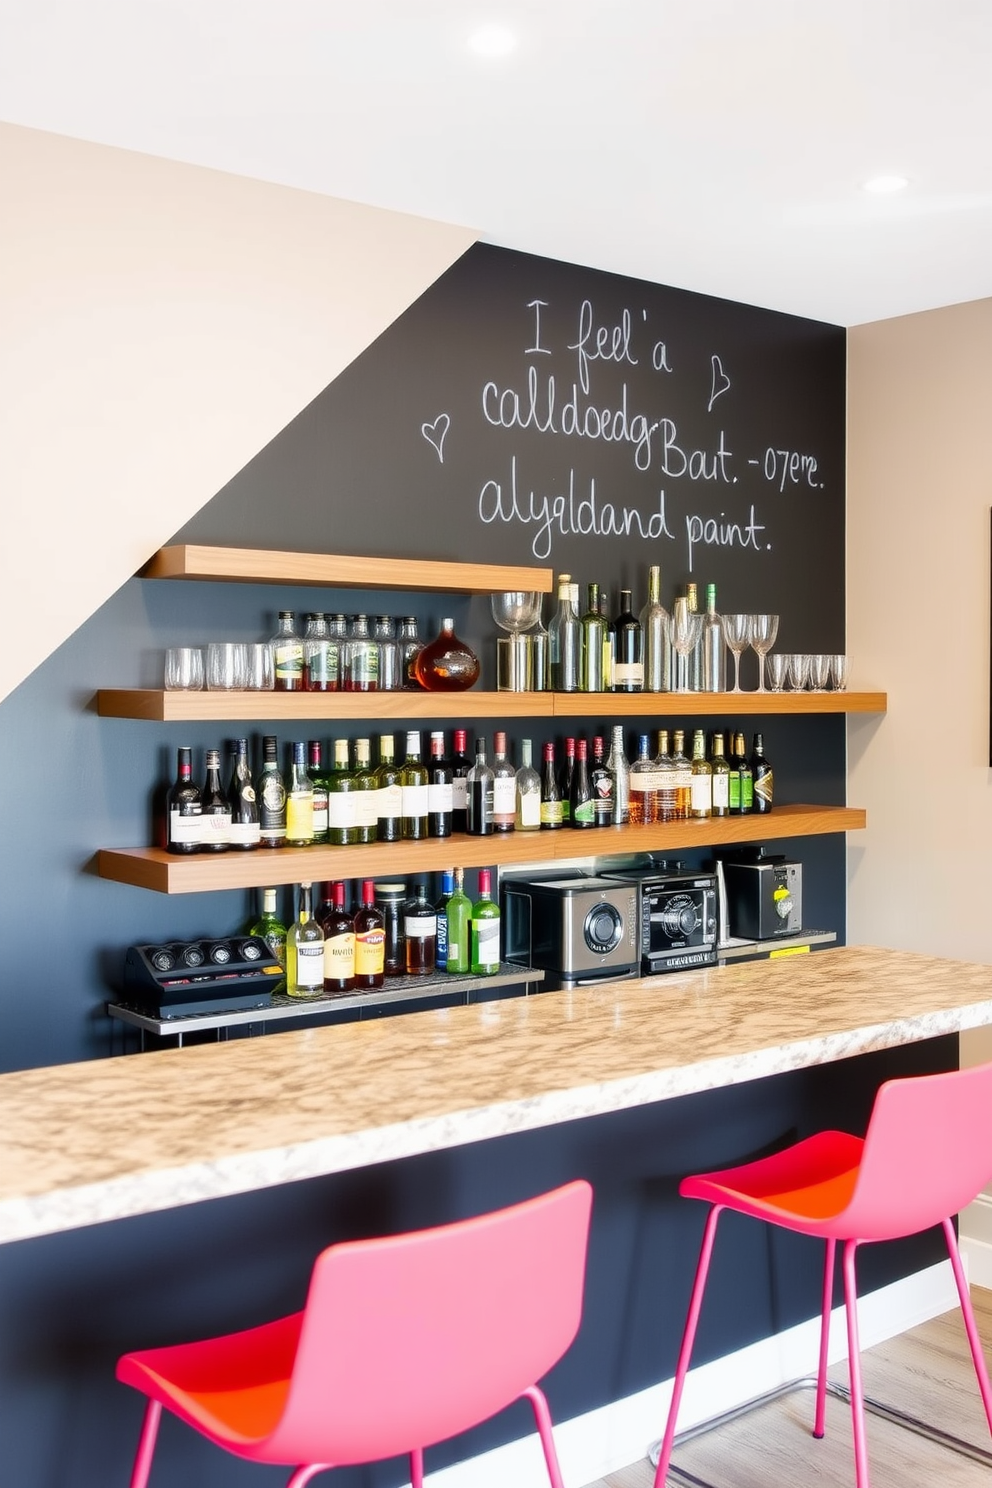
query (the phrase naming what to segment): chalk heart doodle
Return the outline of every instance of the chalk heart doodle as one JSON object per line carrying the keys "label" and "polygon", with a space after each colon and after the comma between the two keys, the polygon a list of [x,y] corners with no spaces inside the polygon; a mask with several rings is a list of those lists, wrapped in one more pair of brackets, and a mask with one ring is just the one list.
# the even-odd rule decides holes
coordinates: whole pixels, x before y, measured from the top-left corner
{"label": "chalk heart doodle", "polygon": [[443,450],[446,437],[450,427],[450,418],[448,414],[442,412],[432,423],[426,422],[422,424],[421,429],[422,435],[435,450],[438,456],[439,462],[443,464]]}
{"label": "chalk heart doodle", "polygon": [[731,380],[724,370],[721,359],[718,355],[714,354],[711,358],[711,392],[707,408],[707,412],[711,411],[716,400],[731,388]]}

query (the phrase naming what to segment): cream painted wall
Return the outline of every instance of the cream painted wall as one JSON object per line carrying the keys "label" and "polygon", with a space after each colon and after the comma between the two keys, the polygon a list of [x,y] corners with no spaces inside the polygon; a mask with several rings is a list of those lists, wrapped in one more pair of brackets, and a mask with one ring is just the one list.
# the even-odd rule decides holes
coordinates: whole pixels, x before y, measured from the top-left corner
{"label": "cream painted wall", "polygon": [[[853,328],[849,333],[848,636],[854,683],[887,688],[890,708],[884,720],[849,720],[849,800],[868,809],[868,830],[849,838],[849,939],[992,963],[992,772],[989,767],[990,513],[992,506],[992,299]],[[992,1031],[963,1040],[963,1059],[992,1058]]]}
{"label": "cream painted wall", "polygon": [[0,494],[4,518],[0,581],[8,629],[18,641],[0,651],[0,699],[19,683],[466,249],[476,235],[464,229],[0,123]]}

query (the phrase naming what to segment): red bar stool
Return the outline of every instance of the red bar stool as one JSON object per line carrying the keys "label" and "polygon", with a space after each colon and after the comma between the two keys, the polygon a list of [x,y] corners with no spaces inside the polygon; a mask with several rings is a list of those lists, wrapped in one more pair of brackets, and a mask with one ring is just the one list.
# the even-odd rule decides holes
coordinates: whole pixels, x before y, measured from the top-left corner
{"label": "red bar stool", "polygon": [[566,1352],[579,1329],[592,1190],[583,1180],[509,1208],[435,1229],[331,1246],[316,1259],[304,1311],[245,1332],[123,1355],[116,1376],[149,1397],[130,1487],[146,1488],[163,1405],[218,1446],[244,1459],[294,1467],[286,1488],[301,1488],[327,1468],[410,1454],[412,1488],[423,1488],[423,1448],[476,1425],[523,1396],[531,1401],[552,1487],[563,1488],[546,1398],[536,1383]]}
{"label": "red bar stool", "polygon": [[826,1241],[814,1437],[824,1435],[827,1357],[836,1242],[843,1242],[843,1268],[849,1354],[850,1389],[857,1488],[869,1488],[857,1315],[855,1259],[858,1244],[906,1236],[942,1224],[986,1416],[992,1432],[992,1391],[961,1261],[952,1218],[992,1180],[992,1144],[986,1139],[992,1110],[992,1063],[963,1070],[887,1081],[878,1089],[865,1139],[838,1131],[824,1131],[772,1156],[742,1166],[685,1178],[679,1193],[713,1204],[706,1221],[655,1479],[655,1488],[664,1486],[673,1448],[677,1415],[688,1368],[719,1216],[727,1208]]}

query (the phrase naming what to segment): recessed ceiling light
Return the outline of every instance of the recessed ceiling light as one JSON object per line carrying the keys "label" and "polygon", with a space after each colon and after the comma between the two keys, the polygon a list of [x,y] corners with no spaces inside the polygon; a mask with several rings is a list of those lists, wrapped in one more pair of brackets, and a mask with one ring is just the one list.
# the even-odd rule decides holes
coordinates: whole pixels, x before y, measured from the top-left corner
{"label": "recessed ceiling light", "polygon": [[892,194],[905,189],[909,185],[909,180],[906,176],[899,174],[881,174],[865,181],[862,188],[865,192],[873,194]]}
{"label": "recessed ceiling light", "polygon": [[469,47],[480,56],[489,57],[504,57],[514,50],[517,44],[517,38],[507,27],[493,23],[478,28],[469,38]]}

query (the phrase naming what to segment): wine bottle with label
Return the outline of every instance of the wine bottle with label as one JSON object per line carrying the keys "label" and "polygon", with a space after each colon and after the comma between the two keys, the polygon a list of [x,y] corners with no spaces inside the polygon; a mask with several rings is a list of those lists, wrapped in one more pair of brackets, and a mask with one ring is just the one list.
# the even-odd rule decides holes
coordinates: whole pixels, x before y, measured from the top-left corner
{"label": "wine bottle with label", "polygon": [[355,949],[355,988],[361,990],[381,988],[384,984],[385,937],[383,912],[375,905],[374,882],[370,878],[362,881],[361,904],[354,917]]}
{"label": "wine bottle with label", "polygon": [[672,762],[676,799],[676,820],[685,821],[691,818],[691,795],[692,773],[691,762],[685,752],[685,734],[683,729],[675,729],[672,734]]}
{"label": "wine bottle with label", "polygon": [[312,915],[311,883],[305,882],[300,884],[300,901],[298,917],[287,933],[286,988],[287,995],[298,998],[308,998],[322,995],[324,974],[323,944],[324,940],[323,931]]}
{"label": "wine bottle with label", "polygon": [[580,829],[592,828],[596,825],[595,818],[595,805],[588,767],[588,746],[585,738],[579,738],[576,743],[576,756],[570,795],[570,823],[573,828]]}
{"label": "wine bottle with label", "polygon": [[752,766],[747,754],[745,736],[743,732],[737,731],[734,736],[733,752],[740,779],[740,814],[748,814],[754,811],[754,787]]}
{"label": "wine bottle with label", "polygon": [[453,749],[451,762],[452,776],[452,831],[456,832],[467,832],[467,777],[473,763],[467,753],[467,730],[458,727],[453,734]]}
{"label": "wine bottle with label", "polygon": [[292,743],[292,758],[286,796],[286,845],[292,847],[312,846],[314,839],[314,788],[307,769],[306,746],[302,740]]}
{"label": "wine bottle with label", "polygon": [[431,733],[430,750],[430,762],[428,768],[428,835],[433,838],[446,838],[452,836],[454,808],[452,767],[445,755],[445,744],[443,731],[435,731]]}
{"label": "wine bottle with label", "polygon": [[203,851],[210,852],[226,851],[230,844],[232,816],[230,802],[221,784],[220,769],[220,751],[209,749],[206,753],[206,772],[205,783],[201,793],[201,846]]}
{"label": "wine bottle with label", "polygon": [[750,764],[753,778],[753,809],[756,814],[766,814],[772,810],[774,791],[774,776],[772,766],[764,754],[763,735],[755,732]]}
{"label": "wine bottle with label", "polygon": [[572,780],[575,766],[576,739],[572,736],[567,736],[564,742],[564,757],[559,776],[559,784],[562,806],[562,818],[563,824],[568,825],[570,821]]}
{"label": "wine bottle with label", "polygon": [[235,850],[251,850],[260,846],[260,826],[258,805],[249,765],[247,738],[239,738],[235,743],[232,772],[228,793],[231,809],[230,847]]}
{"label": "wine bottle with label", "polygon": [[402,820],[401,835],[404,840],[422,840],[427,838],[429,822],[429,773],[421,758],[421,735],[419,730],[409,730],[406,735],[406,755],[400,771],[401,798],[402,802],[401,813]]}
{"label": "wine bottle with label", "polygon": [[607,760],[607,767],[613,779],[613,809],[612,822],[616,825],[628,824],[630,817],[630,765],[625,753],[624,731],[622,725],[615,725],[612,731],[611,750]]}
{"label": "wine bottle with label", "polygon": [[724,754],[724,733],[714,733],[713,738],[711,756],[712,784],[712,816],[717,817],[728,816],[730,807],[730,765]]}
{"label": "wine bottle with label", "polygon": [[706,819],[712,815],[712,767],[706,758],[704,730],[698,729],[694,732],[693,743],[691,794],[691,816],[695,819]]}
{"label": "wine bottle with label", "polygon": [[600,692],[604,690],[603,679],[603,667],[605,632],[605,623],[600,613],[599,602],[599,587],[597,583],[588,583],[588,608],[581,618],[580,690],[586,692]]}
{"label": "wine bottle with label", "polygon": [[376,773],[378,800],[378,817],[377,840],[383,842],[399,842],[402,832],[402,788],[400,782],[400,770],[395,760],[395,742],[393,734],[382,734],[379,740],[379,764]]}
{"label": "wine bottle with label", "polygon": [[333,767],[326,777],[328,793],[328,841],[332,846],[354,845],[358,839],[357,814],[357,794],[349,760],[349,748],[347,739],[335,739],[333,743]]}
{"label": "wine bottle with label", "polygon": [[491,872],[487,867],[479,870],[479,897],[472,910],[471,929],[471,970],[474,975],[493,975],[498,972],[500,961],[500,909],[491,899]]}
{"label": "wine bottle with label", "polygon": [[554,756],[554,744],[549,741],[543,745],[543,768],[541,778],[540,823],[542,829],[554,830],[562,827],[564,818],[562,796]]}
{"label": "wine bottle with label", "polygon": [[447,905],[454,892],[454,869],[444,869],[442,875],[442,892],[435,906],[436,914],[435,967],[438,972],[446,971],[448,950],[448,930]]}
{"label": "wine bottle with label", "polygon": [[494,773],[487,763],[485,738],[479,738],[476,742],[476,759],[467,776],[467,830],[470,835],[488,835],[494,832],[493,814],[494,808]]}
{"label": "wine bottle with label", "polygon": [[354,766],[352,776],[355,799],[356,823],[356,842],[368,843],[377,841],[379,804],[377,772],[372,769],[370,760],[371,754],[370,739],[360,737],[354,741]]}
{"label": "wine bottle with label", "polygon": [[523,831],[539,830],[541,826],[541,777],[533,766],[533,748],[531,739],[523,739],[520,744],[521,754],[521,764],[515,774],[515,787],[516,807],[515,822],[516,830]]}
{"label": "wine bottle with label", "polygon": [[620,611],[613,623],[616,646],[616,658],[614,664],[613,690],[621,692],[638,692],[643,690],[644,672],[641,629],[639,620],[633,613],[631,607],[631,591],[623,588],[620,592]]}
{"label": "wine bottle with label", "polygon": [[558,608],[548,627],[551,688],[556,691],[571,692],[578,690],[581,646],[581,628],[577,609],[572,600],[571,575],[560,574],[558,588]]}
{"label": "wine bottle with label", "polygon": [[516,770],[507,755],[507,737],[505,731],[495,731],[494,738],[493,786],[493,828],[496,833],[507,833],[515,830],[516,810]]}
{"label": "wine bottle with label", "polygon": [[202,802],[200,788],[192,781],[192,750],[190,746],[179,746],[178,751],[177,777],[169,793],[167,805],[167,850],[173,854],[187,855],[200,852],[202,836],[201,826]]}
{"label": "wine bottle with label", "polygon": [[325,992],[344,992],[352,990],[355,985],[355,933],[353,916],[345,909],[345,886],[343,882],[335,882],[332,886],[331,904],[321,913],[320,926],[324,936],[323,949],[323,988]]}
{"label": "wine bottle with label", "polygon": [[262,939],[273,956],[285,967],[286,961],[287,927],[277,915],[277,888],[271,887],[262,890],[262,909],[259,916],[250,927],[249,934],[254,937]]}
{"label": "wine bottle with label", "polygon": [[471,938],[470,934],[472,905],[464,890],[464,869],[454,868],[454,890],[446,905],[447,933],[447,946],[446,969],[448,974],[468,974],[471,963]]}
{"label": "wine bottle with label", "polygon": [[614,804],[613,789],[614,783],[613,776],[604,759],[604,736],[598,735],[593,737],[592,748],[592,759],[590,767],[590,782],[592,787],[594,807],[594,820],[597,827],[612,825]]}
{"label": "wine bottle with label", "polygon": [[328,795],[325,771],[322,760],[322,747],[320,740],[308,740],[308,772],[313,788],[313,845],[325,845],[328,841]]}
{"label": "wine bottle with label", "polygon": [[258,783],[260,830],[261,847],[282,848],[286,841],[286,790],[283,776],[278,764],[277,743],[276,736],[263,736],[263,761]]}

